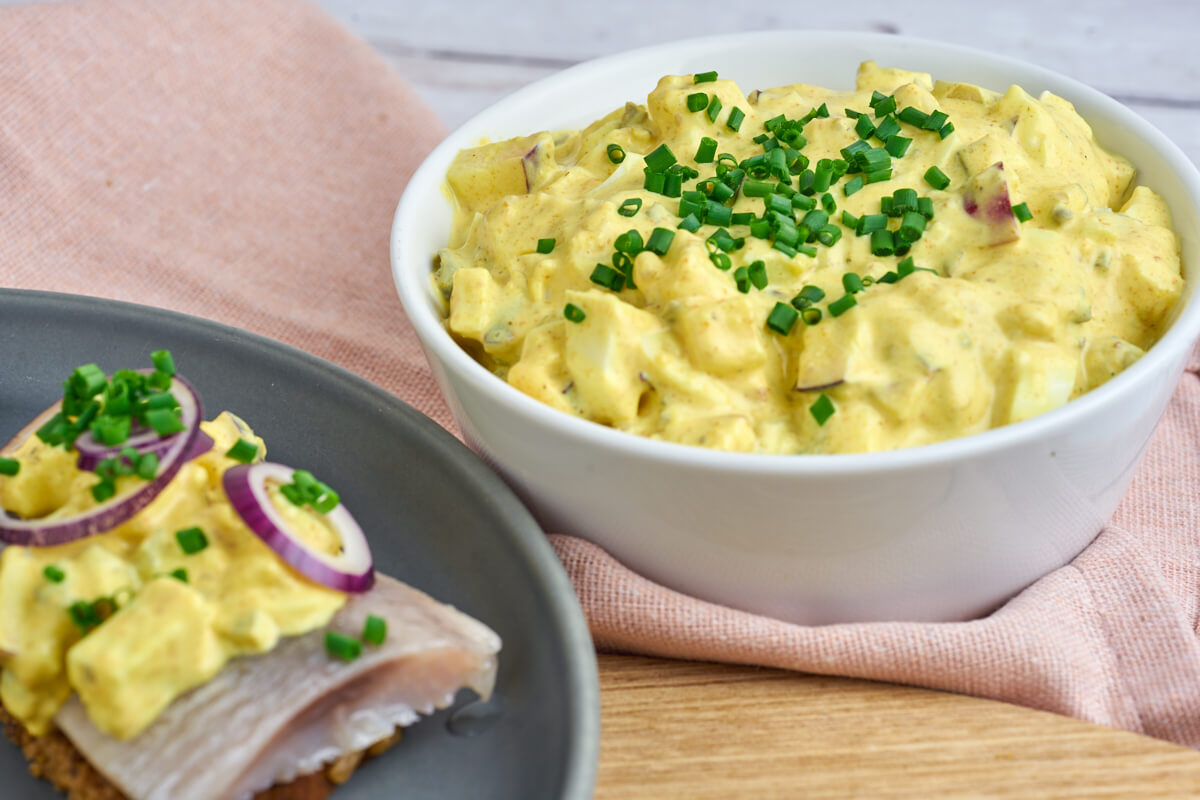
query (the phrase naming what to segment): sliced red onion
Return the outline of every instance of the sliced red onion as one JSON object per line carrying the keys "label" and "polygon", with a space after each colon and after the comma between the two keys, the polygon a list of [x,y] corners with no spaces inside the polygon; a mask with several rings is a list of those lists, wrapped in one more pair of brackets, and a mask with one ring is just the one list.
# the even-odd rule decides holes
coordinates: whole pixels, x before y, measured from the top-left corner
{"label": "sliced red onion", "polygon": [[374,584],[373,562],[365,535],[344,504],[340,504],[325,515],[342,540],[342,553],[333,556],[314,550],[292,531],[273,503],[267,491],[267,480],[273,480],[285,484],[292,482],[295,469],[280,464],[264,462],[231,467],[224,473],[223,484],[229,500],[248,527],[279,555],[283,561],[308,578],[325,586],[348,593],[364,593]]}
{"label": "sliced red onion", "polygon": [[[127,520],[148,505],[174,477],[184,463],[198,454],[199,415],[186,430],[167,438],[169,444],[159,455],[159,472],[155,479],[144,484],[131,493],[116,496],[93,508],[73,516],[49,520],[41,519],[22,520],[0,510],[0,541],[23,546],[55,546],[108,531]],[[62,409],[57,403],[30,423],[5,448],[6,452],[17,448],[43,424]],[[197,416],[201,413],[200,401],[193,388],[177,376],[172,385],[172,390],[180,389],[176,395],[183,407],[182,395],[191,395]]]}
{"label": "sliced red onion", "polygon": [[78,469],[92,471],[104,459],[117,457],[122,449],[133,447],[141,454],[153,452],[161,458],[170,448],[175,437],[187,435],[192,429],[197,428],[203,417],[203,409],[198,393],[186,380],[179,376],[175,376],[169,389],[180,405],[180,419],[186,430],[165,437],[161,436],[151,428],[144,426],[136,426],[125,441],[115,446],[98,442],[90,431],[83,432],[75,441],[75,447],[80,454],[77,463]]}

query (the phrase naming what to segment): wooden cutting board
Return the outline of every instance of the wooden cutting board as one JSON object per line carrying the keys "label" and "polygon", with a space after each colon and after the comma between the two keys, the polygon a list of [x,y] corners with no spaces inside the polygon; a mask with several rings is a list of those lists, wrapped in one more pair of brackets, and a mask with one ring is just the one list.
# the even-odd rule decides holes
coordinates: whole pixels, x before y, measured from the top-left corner
{"label": "wooden cutting board", "polygon": [[885,683],[792,673],[780,670],[604,654],[599,657],[603,726],[597,800],[740,798],[910,798],[983,797],[1015,798],[1200,797],[1200,752],[1151,738],[999,702]]}

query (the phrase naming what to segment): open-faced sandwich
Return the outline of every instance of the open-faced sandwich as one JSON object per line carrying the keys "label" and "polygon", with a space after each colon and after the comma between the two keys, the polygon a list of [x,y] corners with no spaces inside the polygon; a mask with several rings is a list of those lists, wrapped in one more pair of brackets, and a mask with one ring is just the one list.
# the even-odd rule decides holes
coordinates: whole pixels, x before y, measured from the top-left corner
{"label": "open-faced sandwich", "polygon": [[0,721],[30,762],[31,770],[79,800],[236,800],[242,798],[323,798],[363,760],[397,741],[401,727],[449,703],[462,686],[487,696],[493,688],[500,640],[487,626],[375,570],[365,536],[336,493],[309,472],[265,461],[266,446],[243,421],[226,411],[205,422],[199,393],[177,372],[169,352],[156,351],[151,370],[119,370],[110,376],[94,365],[80,366],[64,383],[64,396],[0,450]]}

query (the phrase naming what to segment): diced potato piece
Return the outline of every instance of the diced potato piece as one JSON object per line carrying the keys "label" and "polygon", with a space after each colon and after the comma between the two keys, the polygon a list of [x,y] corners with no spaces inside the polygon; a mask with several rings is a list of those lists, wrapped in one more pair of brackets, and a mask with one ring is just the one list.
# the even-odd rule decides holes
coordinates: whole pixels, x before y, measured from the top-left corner
{"label": "diced potato piece", "polygon": [[1017,422],[1061,406],[1070,399],[1074,390],[1077,373],[1076,359],[1067,351],[1048,343],[1024,341],[1014,345],[1010,355],[1006,381],[998,385],[1007,391],[1006,401],[997,410],[1001,416],[996,422],[1000,424]]}
{"label": "diced potato piece", "polygon": [[1161,197],[1145,186],[1139,186],[1134,189],[1129,199],[1120,210],[1121,213],[1134,218],[1147,225],[1171,228],[1171,215],[1168,207]]}
{"label": "diced potato piece", "polygon": [[874,88],[886,94],[891,93],[901,86],[911,83],[927,91],[932,91],[934,84],[930,73],[908,71],[901,69],[880,67],[873,59],[860,63],[856,76],[856,89],[861,90],[868,88]]}
{"label": "diced potato piece", "polygon": [[686,308],[677,315],[674,327],[692,364],[698,368],[716,375],[723,375],[760,366],[767,358],[760,315],[750,297],[739,295],[722,300]]}
{"label": "diced potato piece", "polygon": [[1001,163],[995,163],[972,177],[963,194],[963,203],[966,213],[983,224],[982,238],[987,245],[1005,244],[1019,239],[1021,234],[1019,224],[1013,214],[1007,180]]}
{"label": "diced potato piece", "polygon": [[467,338],[480,339],[491,326],[496,315],[498,302],[501,295],[502,289],[487,269],[476,267],[460,268],[454,275],[453,288],[450,299],[450,309],[449,326],[452,331]]}
{"label": "diced potato piece", "polygon": [[1084,390],[1088,391],[1106,382],[1136,362],[1145,353],[1142,349],[1127,341],[1115,336],[1105,336],[1089,341],[1084,352],[1083,364],[1084,370]]}
{"label": "diced potato piece", "polygon": [[553,157],[553,139],[547,132],[531,136],[521,137],[463,150],[457,155],[447,171],[447,180],[462,204],[470,212],[483,211],[505,195],[523,194],[528,191],[525,156],[537,148],[548,148],[549,158]]}
{"label": "diced potato piece", "polygon": [[566,395],[570,388],[570,376],[566,368],[564,353],[566,338],[566,325],[575,324],[560,320],[534,329],[525,337],[520,360],[512,366],[507,376],[508,382],[517,389],[538,400],[562,411],[570,412],[574,411]]}

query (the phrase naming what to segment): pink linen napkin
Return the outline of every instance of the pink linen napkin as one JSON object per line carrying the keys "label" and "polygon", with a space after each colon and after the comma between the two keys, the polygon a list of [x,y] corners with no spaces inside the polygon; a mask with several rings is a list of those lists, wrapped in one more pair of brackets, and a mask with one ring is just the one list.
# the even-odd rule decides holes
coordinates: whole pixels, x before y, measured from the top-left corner
{"label": "pink linen napkin", "polygon": [[[286,0],[91,0],[77,4],[0,8],[0,286],[107,296],[191,313],[271,336],[340,364],[402,397],[451,430],[455,429],[391,285],[387,248],[392,211],[408,177],[445,131],[410,88],[366,46],[314,7]],[[895,623],[802,627],[698,601],[644,580],[586,541],[553,534],[553,544],[576,587],[599,648],[744,663],[901,682],[1005,700],[1200,747],[1200,502],[1200,353],[1196,354],[1125,502],[1107,528],[1073,563],[1043,578],[985,619],[953,624]]]}

